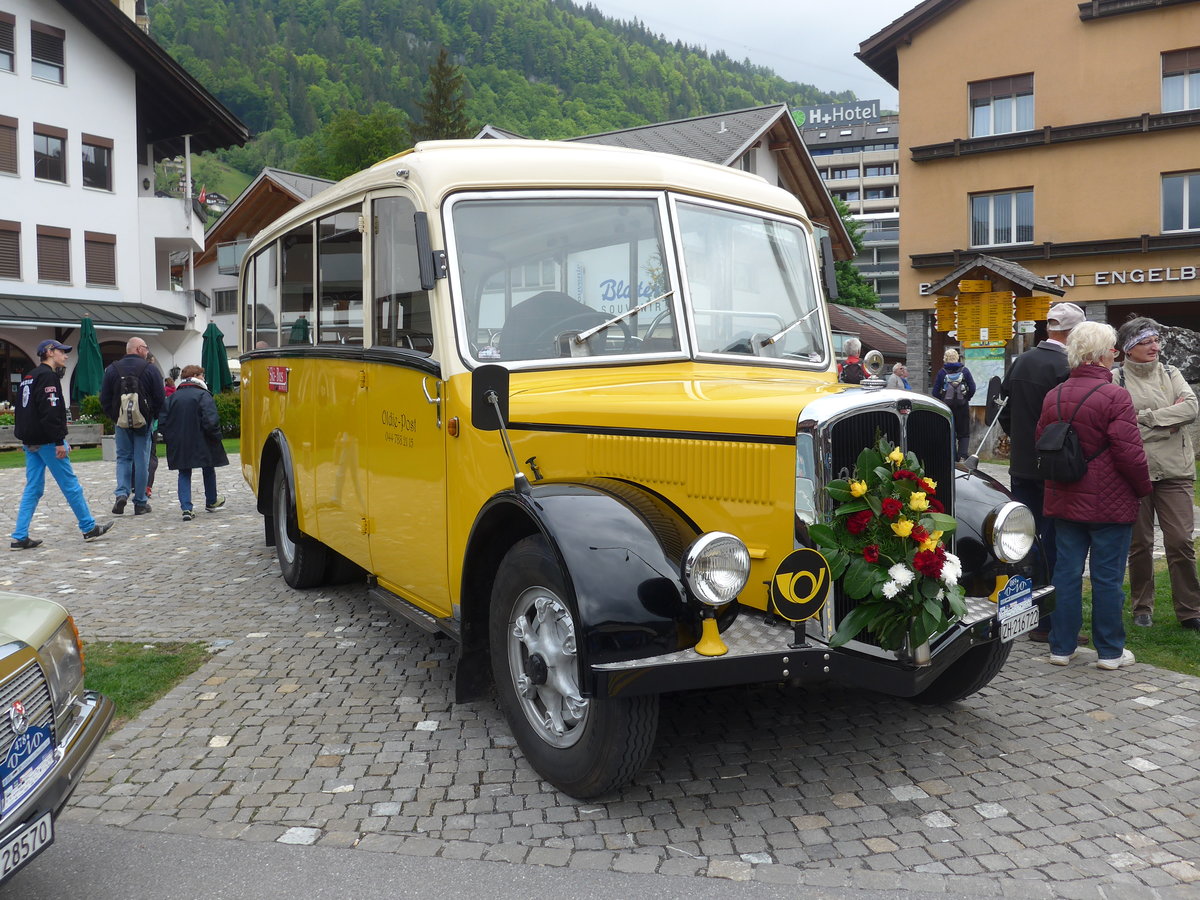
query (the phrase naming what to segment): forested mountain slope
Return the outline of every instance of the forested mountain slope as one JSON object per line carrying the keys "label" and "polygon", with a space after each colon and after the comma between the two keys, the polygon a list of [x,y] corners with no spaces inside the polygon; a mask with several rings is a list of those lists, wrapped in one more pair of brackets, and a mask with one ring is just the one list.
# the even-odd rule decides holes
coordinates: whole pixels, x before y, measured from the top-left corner
{"label": "forested mountain slope", "polygon": [[413,117],[440,47],[446,46],[466,77],[467,112],[474,120],[537,138],[560,138],[777,102],[793,106],[853,99],[851,91],[832,94],[778,77],[773,71],[657,37],[638,22],[620,22],[566,0],[149,0],[151,35],[250,127],[256,138],[250,147],[222,155],[249,174],[267,164],[288,167],[342,109],[365,115],[383,103]]}

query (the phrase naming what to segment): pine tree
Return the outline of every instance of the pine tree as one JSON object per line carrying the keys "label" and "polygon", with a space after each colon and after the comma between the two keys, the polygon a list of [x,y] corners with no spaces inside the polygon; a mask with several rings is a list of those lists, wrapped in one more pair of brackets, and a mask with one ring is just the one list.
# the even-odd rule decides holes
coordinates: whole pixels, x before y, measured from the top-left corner
{"label": "pine tree", "polygon": [[418,103],[423,120],[411,124],[409,130],[412,141],[467,138],[473,137],[479,129],[469,121],[466,111],[466,100],[463,94],[465,77],[461,69],[450,62],[447,49],[442,46],[435,64],[429,68],[430,80],[423,97]]}

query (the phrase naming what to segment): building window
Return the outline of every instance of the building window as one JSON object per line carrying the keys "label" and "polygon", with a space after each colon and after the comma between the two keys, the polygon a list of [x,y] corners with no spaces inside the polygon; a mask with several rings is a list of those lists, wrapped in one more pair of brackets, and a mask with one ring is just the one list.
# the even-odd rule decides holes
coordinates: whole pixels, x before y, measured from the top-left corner
{"label": "building window", "polygon": [[971,196],[971,246],[983,246],[1033,242],[1033,191],[1032,189]]}
{"label": "building window", "polygon": [[15,18],[12,14],[0,12],[0,71],[14,72],[15,50],[14,38]]}
{"label": "building window", "polygon": [[1028,74],[971,83],[969,89],[973,137],[985,136],[1030,130],[1034,128],[1034,115],[1033,74]]}
{"label": "building window", "polygon": [[858,201],[860,198],[860,192],[857,190],[842,190],[831,192],[833,196],[845,202]]}
{"label": "building window", "polygon": [[84,187],[112,191],[112,156],[113,140],[84,133],[81,137],[82,155],[82,179]]}
{"label": "building window", "polygon": [[755,158],[755,150],[751,149],[742,155],[736,162],[736,168],[752,174],[756,173]]}
{"label": "building window", "polygon": [[857,167],[850,167],[848,168],[830,168],[828,176],[830,180],[853,178],[859,177],[859,171]]}
{"label": "building window", "polygon": [[1200,108],[1200,47],[1185,49],[1162,53],[1162,110],[1166,112]]}
{"label": "building window", "polygon": [[864,167],[864,173],[865,177],[871,177],[892,176],[896,175],[896,168],[895,164],[884,164]]}
{"label": "building window", "polygon": [[873,188],[867,188],[865,191],[865,200],[894,198],[896,195],[896,189],[893,184],[892,186]]}
{"label": "building window", "polygon": [[34,178],[66,183],[65,148],[67,133],[64,129],[34,123]]}
{"label": "building window", "polygon": [[17,119],[0,115],[0,172],[14,174],[18,173],[17,128],[18,124]]}
{"label": "building window", "polygon": [[70,283],[70,229],[38,225],[37,230],[37,260],[39,281]]}
{"label": "building window", "polygon": [[60,84],[64,84],[64,52],[65,32],[61,29],[35,22],[31,22],[31,47],[32,73],[34,77]]}
{"label": "building window", "polygon": [[85,275],[87,285],[116,286],[116,274],[115,235],[86,231],[84,235]]}
{"label": "building window", "polygon": [[221,289],[214,291],[214,315],[232,314],[236,314],[237,310],[237,289]]}
{"label": "building window", "polygon": [[1162,228],[1163,232],[1189,230],[1200,230],[1200,172],[1187,172],[1162,176]]}
{"label": "building window", "polygon": [[20,223],[15,221],[0,220],[0,278],[11,279],[20,279],[21,275],[20,254]]}

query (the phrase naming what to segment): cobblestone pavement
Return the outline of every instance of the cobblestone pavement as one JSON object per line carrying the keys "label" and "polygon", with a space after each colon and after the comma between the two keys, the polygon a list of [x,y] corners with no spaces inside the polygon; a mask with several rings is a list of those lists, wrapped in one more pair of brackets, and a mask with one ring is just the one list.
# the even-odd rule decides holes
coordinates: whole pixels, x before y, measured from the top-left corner
{"label": "cobblestone pavement", "polygon": [[[228,506],[184,524],[174,501],[174,473],[162,470],[151,516],[122,516],[105,540],[84,545],[57,488],[49,486],[33,528],[44,548],[9,554],[0,585],[64,600],[87,639],[203,640],[218,652],[146,713],[108,738],[64,815],[68,821],[241,840],[313,844],[376,852],[842,888],[897,889],[960,896],[1178,898],[1200,896],[1200,681],[1140,664],[1116,673],[1097,670],[1087,650],[1067,669],[1049,666],[1044,645],[1018,642],[1008,666],[987,690],[959,704],[926,709],[859,691],[761,686],[667,696],[654,754],[632,786],[602,801],[576,802],[539,781],[521,757],[493,701],[453,704],[454,647],[371,605],[360,585],[296,592],[284,584],[235,459],[218,473]],[[111,506],[111,463],[77,465],[97,514]],[[0,502],[10,526],[22,485],[21,471],[0,471]]]}

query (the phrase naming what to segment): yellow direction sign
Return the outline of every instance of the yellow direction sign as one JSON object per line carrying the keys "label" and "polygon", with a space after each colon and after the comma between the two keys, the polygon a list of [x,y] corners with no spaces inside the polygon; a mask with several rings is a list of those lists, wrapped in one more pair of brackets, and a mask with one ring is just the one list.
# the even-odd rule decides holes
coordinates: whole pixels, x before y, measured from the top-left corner
{"label": "yellow direction sign", "polygon": [[986,293],[992,291],[992,282],[989,280],[960,280],[958,287],[959,294],[972,293]]}

